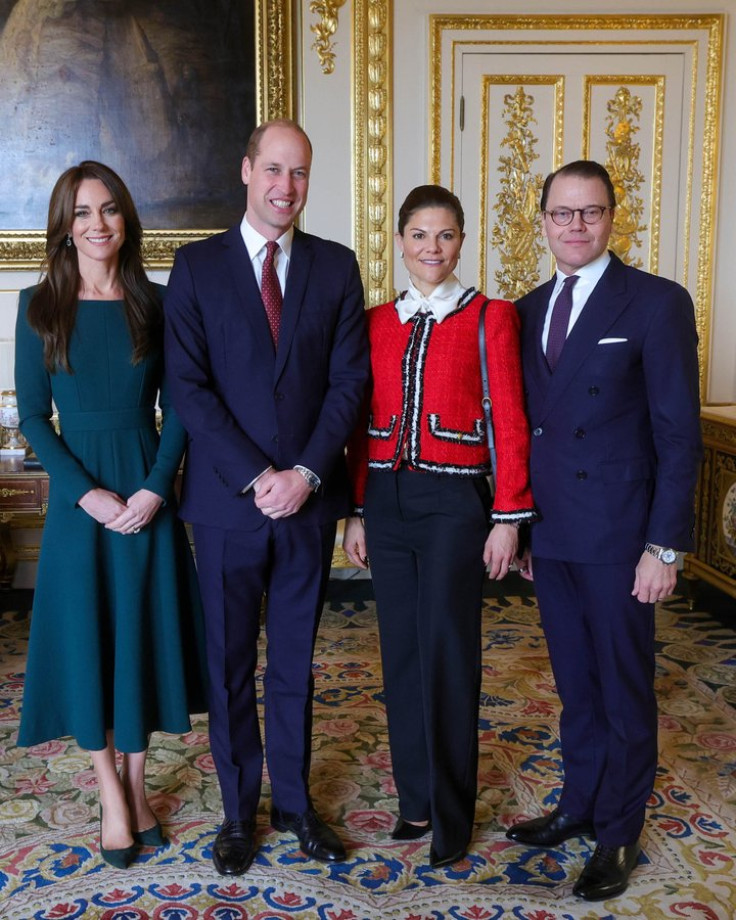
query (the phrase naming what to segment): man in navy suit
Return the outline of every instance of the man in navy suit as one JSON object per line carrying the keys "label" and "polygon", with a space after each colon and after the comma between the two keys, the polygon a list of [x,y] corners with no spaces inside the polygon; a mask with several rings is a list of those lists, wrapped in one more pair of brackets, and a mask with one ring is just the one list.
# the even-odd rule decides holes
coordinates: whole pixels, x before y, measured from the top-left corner
{"label": "man in navy suit", "polygon": [[[614,190],[606,169],[592,161],[574,161],[548,176],[541,197],[542,227],[557,264],[556,276],[520,300],[524,373],[532,433],[531,482],[541,519],[531,527],[531,554],[521,563],[533,576],[562,711],[560,729],[564,782],[558,806],[552,813],[516,824],[506,833],[510,839],[530,846],[553,847],[571,837],[586,834],[597,839],[597,846],[572,890],[587,901],[608,898],[623,892],[640,853],[639,839],[657,765],[657,709],[654,691],[654,604],[671,594],[675,585],[677,552],[692,548],[694,492],[701,449],[699,414],[697,342],[692,299],[680,285],[627,266],[607,250],[615,208]],[[571,289],[564,316],[555,318],[561,288]]]}
{"label": "man in navy suit", "polygon": [[277,829],[295,832],[304,853],[319,860],[340,861],[347,855],[340,840],[315,812],[308,793],[313,685],[311,658],[331,562],[337,520],[350,513],[343,447],[356,422],[368,371],[363,288],[354,253],[345,247],[301,232],[293,226],[307,199],[312,151],[308,136],[294,122],[279,120],[260,125],[250,138],[242,166],[242,179],[248,190],[245,215],[239,227],[183,247],[176,254],[165,301],[167,374],[174,404],[189,434],[181,507],[182,517],[192,522],[206,619],[210,690],[210,739],[222,794],[225,818],[213,846],[213,861],[220,874],[237,875],[247,871],[256,851],[255,826],[264,758],[258,719],[255,680],[260,614],[265,593],[268,657],[264,680],[266,756],[272,788],[271,824]]}

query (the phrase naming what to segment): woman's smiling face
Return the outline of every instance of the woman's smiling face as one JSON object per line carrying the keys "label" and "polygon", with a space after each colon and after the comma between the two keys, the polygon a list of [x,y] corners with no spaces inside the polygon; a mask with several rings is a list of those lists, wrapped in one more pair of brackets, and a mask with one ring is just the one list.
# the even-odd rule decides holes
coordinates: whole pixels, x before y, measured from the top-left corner
{"label": "woman's smiling face", "polygon": [[427,207],[415,211],[407,221],[403,234],[396,233],[395,238],[410,277],[415,286],[426,296],[451,275],[457,264],[464,237],[460,229],[454,211],[443,207]]}

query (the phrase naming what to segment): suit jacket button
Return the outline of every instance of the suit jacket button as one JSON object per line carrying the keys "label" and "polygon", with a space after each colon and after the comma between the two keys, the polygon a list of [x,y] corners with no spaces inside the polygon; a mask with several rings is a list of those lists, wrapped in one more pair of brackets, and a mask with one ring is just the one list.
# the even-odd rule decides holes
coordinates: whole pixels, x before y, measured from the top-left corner
{"label": "suit jacket button", "polygon": [[600,391],[599,387],[595,386],[591,386],[588,391],[589,395],[594,396],[595,396],[599,395]]}
{"label": "suit jacket button", "polygon": [[538,437],[542,435],[543,431],[542,427],[537,427],[532,432],[535,437]]}
{"label": "suit jacket button", "polygon": [[585,438],[586,434],[585,430],[581,428],[576,428],[574,431],[574,436],[579,439],[581,439]]}
{"label": "suit jacket button", "polygon": [[579,470],[576,474],[576,478],[579,480],[586,480],[588,475],[587,472],[583,470]]}

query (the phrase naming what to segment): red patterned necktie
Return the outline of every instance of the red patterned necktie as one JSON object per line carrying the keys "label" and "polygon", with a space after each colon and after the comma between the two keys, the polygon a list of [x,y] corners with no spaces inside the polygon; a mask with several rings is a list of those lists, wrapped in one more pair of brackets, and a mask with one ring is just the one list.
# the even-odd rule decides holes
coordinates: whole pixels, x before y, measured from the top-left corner
{"label": "red patterned necktie", "polygon": [[550,370],[554,371],[566,340],[568,327],[573,303],[572,295],[574,286],[578,279],[577,274],[565,278],[563,285],[554,303],[548,333],[546,352],[546,358]]}
{"label": "red patterned necktie", "polygon": [[278,340],[282,306],[282,293],[274,262],[275,252],[280,248],[275,241],[267,241],[266,246],[267,250],[265,259],[262,267],[261,294],[275,346]]}

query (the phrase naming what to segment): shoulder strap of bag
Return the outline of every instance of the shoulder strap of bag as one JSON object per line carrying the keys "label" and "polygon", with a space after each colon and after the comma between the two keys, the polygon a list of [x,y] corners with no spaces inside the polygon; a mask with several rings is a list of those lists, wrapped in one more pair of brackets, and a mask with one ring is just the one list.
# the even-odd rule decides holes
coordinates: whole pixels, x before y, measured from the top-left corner
{"label": "shoulder strap of bag", "polygon": [[478,334],[479,344],[481,378],[483,395],[482,403],[485,421],[486,432],[491,462],[492,478],[491,485],[494,491],[497,471],[497,459],[492,418],[492,403],[490,392],[487,359],[485,319],[486,311],[491,299],[486,299],[480,309]]}

